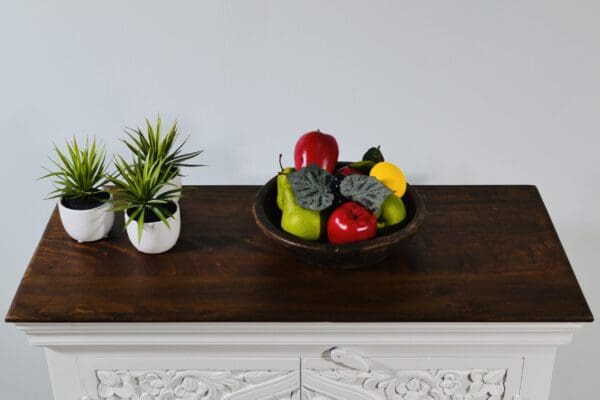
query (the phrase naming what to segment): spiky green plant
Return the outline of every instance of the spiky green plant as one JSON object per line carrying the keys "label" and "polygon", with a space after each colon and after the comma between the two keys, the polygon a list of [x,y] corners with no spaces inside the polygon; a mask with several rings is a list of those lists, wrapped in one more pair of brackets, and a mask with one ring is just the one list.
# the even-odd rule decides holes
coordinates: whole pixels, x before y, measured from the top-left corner
{"label": "spiky green plant", "polygon": [[165,159],[153,159],[150,155],[143,159],[137,157],[129,164],[122,156],[118,156],[114,162],[117,174],[108,175],[108,179],[113,186],[110,191],[113,195],[111,202],[113,211],[127,211],[128,217],[124,227],[137,220],[138,234],[138,241],[142,240],[143,224],[151,213],[170,228],[168,220],[173,214],[168,207],[171,201],[177,198],[182,189],[171,185],[169,181],[175,177],[177,173],[173,168],[164,168]]}
{"label": "spiky green plant", "polygon": [[182,167],[193,167],[204,166],[201,164],[191,164],[187,162],[201,154],[203,150],[186,153],[183,153],[183,147],[189,138],[185,138],[179,145],[177,142],[180,136],[177,125],[177,121],[173,122],[169,130],[163,135],[161,131],[162,127],[162,122],[160,116],[158,116],[155,128],[146,118],[146,132],[142,131],[139,127],[135,129],[127,128],[125,131],[127,138],[122,140],[132,153],[139,159],[144,160],[149,157],[154,160],[163,160],[163,168],[168,169],[172,168],[176,170],[180,176]]}
{"label": "spiky green plant", "polygon": [[90,143],[88,139],[83,147],[80,146],[75,137],[73,140],[66,142],[67,147],[66,152],[60,149],[54,143],[54,150],[56,154],[56,159],[49,158],[54,167],[54,169],[44,168],[48,173],[39,179],[51,178],[55,189],[46,197],[49,199],[61,197],[71,199],[86,199],[93,198],[100,193],[104,191],[103,187],[107,182],[106,175],[107,169],[105,148],[98,146],[94,138]]}

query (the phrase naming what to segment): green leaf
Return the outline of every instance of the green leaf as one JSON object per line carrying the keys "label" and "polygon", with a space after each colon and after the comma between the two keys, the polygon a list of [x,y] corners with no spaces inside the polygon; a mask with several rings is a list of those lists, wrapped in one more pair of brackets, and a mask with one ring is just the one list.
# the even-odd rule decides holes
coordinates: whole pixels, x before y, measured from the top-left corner
{"label": "green leaf", "polygon": [[157,217],[170,229],[170,225],[167,219],[171,217],[171,213],[165,208],[162,213],[159,207],[153,207],[152,210]]}
{"label": "green leaf", "polygon": [[288,178],[295,196],[296,203],[302,207],[307,209],[319,211],[326,209],[333,203],[334,197],[330,187],[333,177],[326,171],[312,164],[289,174]]}
{"label": "green leaf", "polygon": [[135,220],[137,221],[138,235],[138,240],[141,240],[144,221],[148,219],[147,213],[152,212],[168,227],[170,227],[168,219],[171,215],[169,208],[170,203],[180,195],[181,189],[170,185],[170,181],[176,174],[176,170],[169,168],[165,168],[165,159],[154,159],[149,153],[144,159],[137,157],[130,163],[121,156],[116,156],[114,164],[118,174],[111,174],[106,177],[113,186],[112,191],[111,208],[115,211],[132,210],[131,214],[125,224],[127,226]]}
{"label": "green leaf", "polygon": [[48,197],[52,198],[56,197],[83,198],[94,196],[104,190],[103,187],[107,182],[106,177],[107,166],[105,160],[105,151],[103,147],[97,145],[95,139],[91,141],[87,138],[84,146],[80,146],[76,138],[66,142],[66,152],[60,149],[54,144],[55,159],[50,158],[53,169],[44,168],[47,173],[39,179],[51,178],[55,189]]}
{"label": "green leaf", "polygon": [[367,175],[353,174],[345,177],[340,184],[340,191],[343,196],[364,206],[373,212],[378,212],[385,199],[393,192],[375,178]]}
{"label": "green leaf", "polygon": [[349,166],[362,172],[363,173],[368,175],[370,171],[375,164],[375,162],[367,160],[368,161],[360,161],[352,163]]}
{"label": "green leaf", "polygon": [[384,161],[384,158],[379,145],[378,147],[372,147],[367,150],[363,156],[362,160],[365,161],[371,161],[375,163],[376,163]]}
{"label": "green leaf", "polygon": [[142,211],[142,209],[140,208],[136,208],[131,214],[125,223],[125,227],[126,227],[136,219]]}
{"label": "green leaf", "polygon": [[188,153],[183,153],[182,150],[188,138],[184,138],[177,146],[176,142],[180,138],[176,120],[171,126],[167,133],[163,135],[162,130],[162,120],[158,115],[155,127],[146,117],[146,133],[139,128],[135,129],[126,128],[125,133],[127,137],[122,140],[130,151],[134,154],[136,158],[145,159],[149,156],[154,160],[164,160],[164,168],[170,168],[179,169],[182,167],[187,167],[204,166],[201,164],[197,164],[186,162],[200,155],[203,151],[196,151]]}
{"label": "green leaf", "polygon": [[140,215],[137,222],[138,222],[137,227],[138,225],[138,243],[140,243],[142,238],[143,228],[144,223],[145,211],[144,209],[140,209],[143,211],[140,214]]}

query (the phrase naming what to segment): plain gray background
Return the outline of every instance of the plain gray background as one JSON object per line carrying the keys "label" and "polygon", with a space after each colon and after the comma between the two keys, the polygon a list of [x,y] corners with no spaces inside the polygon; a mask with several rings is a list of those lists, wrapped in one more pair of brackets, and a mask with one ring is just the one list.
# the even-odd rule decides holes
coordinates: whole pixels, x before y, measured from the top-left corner
{"label": "plain gray background", "polygon": [[[166,121],[178,116],[183,132],[191,134],[188,149],[206,148],[204,160],[210,167],[188,171],[187,184],[261,184],[276,172],[278,152],[291,164],[294,141],[303,132],[318,128],[336,135],[343,159],[357,159],[370,145],[382,144],[385,155],[403,168],[411,182],[422,184],[464,184],[521,183],[538,185],[592,309],[600,310],[597,257],[600,234],[600,202],[598,154],[600,146],[600,1],[262,1],[145,1],[17,0],[0,4],[0,165],[2,221],[1,225],[0,311],[4,315],[54,204],[42,199],[50,189],[48,182],[36,182],[54,141],[61,143],[73,135],[94,135],[105,142],[110,152],[124,151],[118,140],[124,126],[133,126],[160,112]],[[28,346],[24,335],[8,324],[0,324],[0,385],[4,397],[36,400],[51,399],[50,385],[42,350]],[[571,346],[559,350],[552,399],[592,398],[597,394],[598,324],[583,328]]]}

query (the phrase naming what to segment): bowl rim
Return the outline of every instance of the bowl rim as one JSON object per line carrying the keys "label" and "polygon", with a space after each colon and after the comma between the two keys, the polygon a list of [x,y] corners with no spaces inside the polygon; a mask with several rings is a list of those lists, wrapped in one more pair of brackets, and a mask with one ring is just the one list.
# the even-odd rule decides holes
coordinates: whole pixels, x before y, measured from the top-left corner
{"label": "bowl rim", "polygon": [[338,245],[327,242],[307,241],[295,237],[272,223],[266,214],[265,209],[265,199],[269,188],[276,185],[277,174],[258,190],[252,208],[253,215],[258,226],[264,234],[270,238],[279,242],[285,246],[297,249],[316,250],[338,253],[354,252],[358,250],[365,251],[386,247],[392,243],[401,241],[415,234],[425,218],[425,206],[422,198],[412,185],[407,184],[406,192],[410,194],[415,207],[412,219],[403,227],[396,231],[364,241]]}

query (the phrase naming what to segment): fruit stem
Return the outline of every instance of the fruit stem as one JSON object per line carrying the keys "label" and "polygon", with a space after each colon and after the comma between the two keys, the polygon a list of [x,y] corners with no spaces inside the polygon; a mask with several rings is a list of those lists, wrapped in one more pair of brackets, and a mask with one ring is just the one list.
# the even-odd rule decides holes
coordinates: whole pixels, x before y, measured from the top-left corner
{"label": "fruit stem", "polygon": [[282,155],[280,152],[279,157],[279,165],[281,169],[281,172],[285,171],[284,170],[284,168],[282,164]]}

